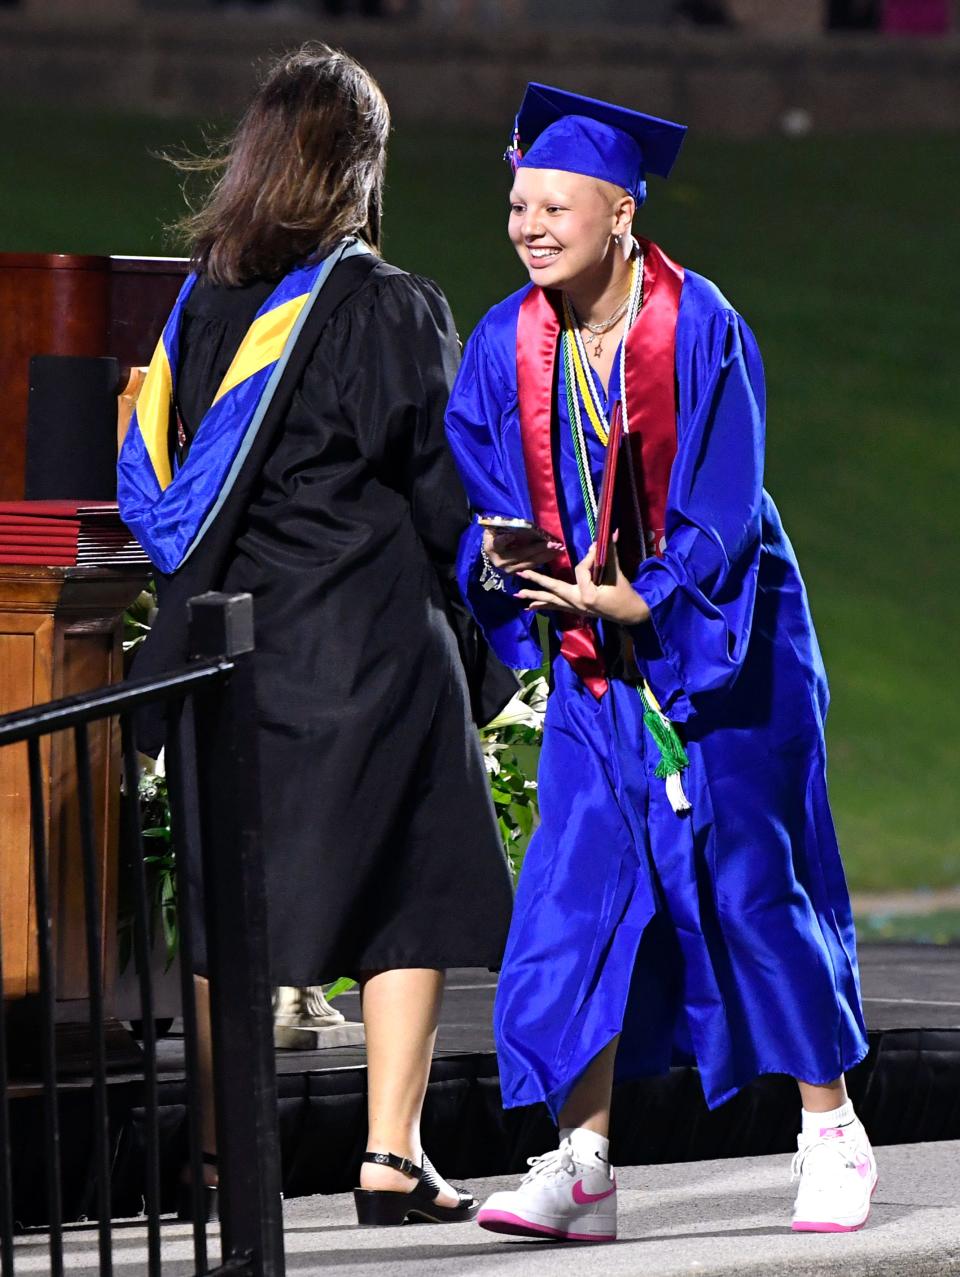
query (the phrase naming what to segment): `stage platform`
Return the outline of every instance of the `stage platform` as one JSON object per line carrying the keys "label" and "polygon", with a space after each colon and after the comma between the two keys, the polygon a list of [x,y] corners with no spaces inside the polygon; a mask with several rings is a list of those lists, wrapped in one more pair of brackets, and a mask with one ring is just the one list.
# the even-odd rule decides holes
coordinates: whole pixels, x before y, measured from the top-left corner
{"label": "stage platform", "polygon": [[[302,1197],[284,1202],[287,1273],[331,1277],[548,1277],[842,1277],[956,1277],[960,1267],[960,1142],[893,1146],[879,1152],[880,1180],[866,1227],[860,1232],[847,1235],[792,1233],[788,1227],[794,1191],[789,1178],[789,1156],[772,1156],[618,1169],[618,1241],[612,1245],[595,1247],[545,1241],[525,1241],[488,1233],[469,1223],[440,1228],[357,1229],[352,1194]],[[193,1277],[191,1226],[169,1222],[162,1231],[164,1277]],[[66,1230],[66,1265],[71,1277],[99,1277],[92,1225]],[[17,1240],[17,1274],[42,1276],[50,1271],[44,1233],[35,1233]],[[125,1273],[146,1272],[146,1229],[130,1222],[117,1233]],[[468,1187],[481,1198],[500,1188],[516,1186],[514,1178],[471,1179]],[[218,1253],[217,1227],[211,1227],[211,1252]]]}
{"label": "stage platform", "polygon": [[[860,952],[863,992],[871,1046],[869,1057],[849,1075],[851,1094],[877,1145],[960,1139],[960,946],[863,945]],[[450,1176],[464,1179],[509,1174],[525,1168],[525,1159],[550,1147],[555,1132],[542,1107],[502,1112],[490,1021],[496,977],[484,971],[452,970],[424,1115],[424,1142],[433,1160]],[[695,1069],[675,1067],[667,1076],[619,1085],[614,1099],[612,1157],[618,1165],[644,1165],[792,1152],[799,1117],[793,1081],[776,1074],[761,1078],[717,1111],[707,1111]],[[365,1135],[365,1075],[362,1049],[345,1047],[316,1052],[279,1051],[277,1061],[285,1196],[346,1192],[354,1184]],[[115,1148],[113,1183],[115,1215],[136,1215],[142,1195],[143,1116],[140,1079],[134,1074],[116,1074],[110,1078],[109,1097]],[[61,1134],[65,1219],[94,1215],[95,1194],[91,1174],[91,1093],[88,1081],[78,1077],[61,1090]],[[17,1215],[24,1226],[43,1224],[42,1102],[37,1088],[21,1088],[11,1106]],[[185,1098],[181,1039],[174,1034],[160,1043],[163,1204],[172,1208],[177,1176],[185,1157]],[[336,1004],[350,1020],[359,1016],[356,994],[347,994]]]}

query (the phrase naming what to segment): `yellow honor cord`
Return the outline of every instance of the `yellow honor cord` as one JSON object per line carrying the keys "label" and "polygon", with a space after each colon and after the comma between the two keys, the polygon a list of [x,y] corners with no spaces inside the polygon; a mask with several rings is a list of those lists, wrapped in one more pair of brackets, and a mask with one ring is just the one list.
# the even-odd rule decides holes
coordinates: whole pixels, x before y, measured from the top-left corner
{"label": "yellow honor cord", "polygon": [[593,428],[601,442],[606,446],[609,437],[602,415],[597,409],[595,387],[591,385],[592,374],[585,368],[580,351],[579,335],[571,306],[564,296],[564,313],[568,347],[582,401]]}
{"label": "yellow honor cord", "polygon": [[[609,435],[605,414],[602,409],[590,369],[586,363],[582,340],[573,310],[565,294],[563,298],[564,319],[568,345],[581,398],[594,431],[604,446],[608,444]],[[634,257],[631,268],[631,298],[636,294],[639,274],[641,267],[641,257]],[[626,355],[621,352],[621,368]]]}
{"label": "yellow honor cord", "polygon": [[650,702],[652,708],[659,714],[663,715],[662,709],[647,680],[643,677],[642,682],[642,687]]}
{"label": "yellow honor cord", "polygon": [[592,392],[594,388],[591,384],[592,375],[584,366],[574,342],[573,353],[573,361],[581,396],[593,429],[604,446],[608,444],[609,434],[602,417],[597,410]]}

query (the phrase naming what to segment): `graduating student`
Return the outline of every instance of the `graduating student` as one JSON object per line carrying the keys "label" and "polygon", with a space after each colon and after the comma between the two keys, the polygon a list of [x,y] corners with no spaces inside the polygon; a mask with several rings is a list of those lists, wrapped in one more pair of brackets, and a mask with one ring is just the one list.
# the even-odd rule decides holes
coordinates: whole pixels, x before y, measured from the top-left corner
{"label": "graduating student", "polygon": [[[190,222],[194,267],[165,328],[119,461],[120,510],[158,567],[160,617],[136,664],[140,674],[185,661],[185,601],[205,589],[251,592],[254,601],[260,774],[271,965],[274,984],[312,985],[350,974],[360,979],[369,1075],[369,1140],[356,1201],[362,1223],[402,1223],[409,1213],[447,1223],[472,1217],[477,1204],[439,1179],[422,1154],[419,1125],[446,966],[498,966],[509,920],[511,889],[476,733],[463,661],[470,666],[477,717],[491,718],[516,689],[515,677],[497,664],[487,667],[455,582],[456,547],[469,520],[467,502],[444,437],[443,414],[460,353],[449,308],[436,285],[384,263],[377,253],[389,113],[378,86],[352,58],[322,46],[308,46],[275,65],[244,117],[209,200]],[[207,1112],[207,1152],[214,1140]]]}
{"label": "graduating student", "polygon": [[[503,1097],[507,1107],[545,1101],[560,1127],[559,1147],[537,1160],[517,1191],[494,1194],[478,1217],[492,1231],[606,1241],[616,1235],[616,1185],[607,1157],[611,1082],[663,1072],[677,1055],[697,1062],[708,1105],[719,1106],[760,1073],[781,1072],[797,1078],[803,1103],[794,1229],[843,1230],[863,1225],[877,1175],[870,1145],[845,1093],[844,1073],[867,1053],[851,912],[827,797],[824,740],[827,686],[802,579],[775,506],[762,487],[765,397],[760,354],[750,329],[715,286],[630,231],[650,173],[667,177],[683,138],[681,126],[533,83],[523,100],[513,139],[509,233],[531,282],[488,312],[469,341],[448,409],[448,434],[478,519],[462,540],[459,567],[463,592],[499,656],[514,668],[540,665],[536,613],[549,618],[551,684],[539,776],[541,818],[522,871],[494,1013]],[[609,441],[622,426],[612,514],[601,498]],[[616,535],[597,585],[597,541],[604,553],[605,520]]]}

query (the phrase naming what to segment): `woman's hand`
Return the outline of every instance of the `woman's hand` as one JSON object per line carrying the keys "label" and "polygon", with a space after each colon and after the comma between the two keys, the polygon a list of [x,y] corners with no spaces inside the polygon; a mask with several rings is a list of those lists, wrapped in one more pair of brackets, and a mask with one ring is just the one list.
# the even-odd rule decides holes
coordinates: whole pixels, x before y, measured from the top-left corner
{"label": "woman's hand", "polygon": [[612,564],[615,575],[613,584],[595,585],[590,577],[596,554],[596,545],[592,544],[587,554],[575,568],[575,584],[554,579],[528,569],[519,570],[519,575],[535,587],[518,591],[515,597],[528,601],[528,611],[554,610],[570,614],[599,617],[627,627],[649,621],[651,611],[641,596],[635,591],[621,571],[615,545],[611,545]]}
{"label": "woman's hand", "polygon": [[539,536],[523,531],[512,531],[496,532],[486,527],[483,534],[483,549],[493,566],[500,571],[511,574],[547,563],[556,558],[562,546],[552,545]]}

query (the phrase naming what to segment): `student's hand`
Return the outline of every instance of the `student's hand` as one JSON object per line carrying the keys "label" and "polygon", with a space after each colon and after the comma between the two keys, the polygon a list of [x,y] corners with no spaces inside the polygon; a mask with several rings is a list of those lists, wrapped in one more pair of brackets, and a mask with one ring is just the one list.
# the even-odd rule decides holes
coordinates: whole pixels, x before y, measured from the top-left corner
{"label": "student's hand", "polygon": [[483,548],[491,563],[500,571],[510,574],[545,564],[556,558],[559,550],[557,545],[553,545],[537,535],[523,530],[495,532],[492,528],[485,528],[483,535]]}
{"label": "student's hand", "polygon": [[528,569],[520,570],[518,574],[533,587],[521,590],[514,596],[527,601],[529,611],[551,610],[578,615],[595,616],[626,626],[641,624],[650,619],[650,610],[643,598],[635,591],[621,571],[615,545],[611,545],[611,562],[615,576],[612,584],[595,585],[590,577],[596,554],[595,543],[575,568],[575,583],[557,580]]}

